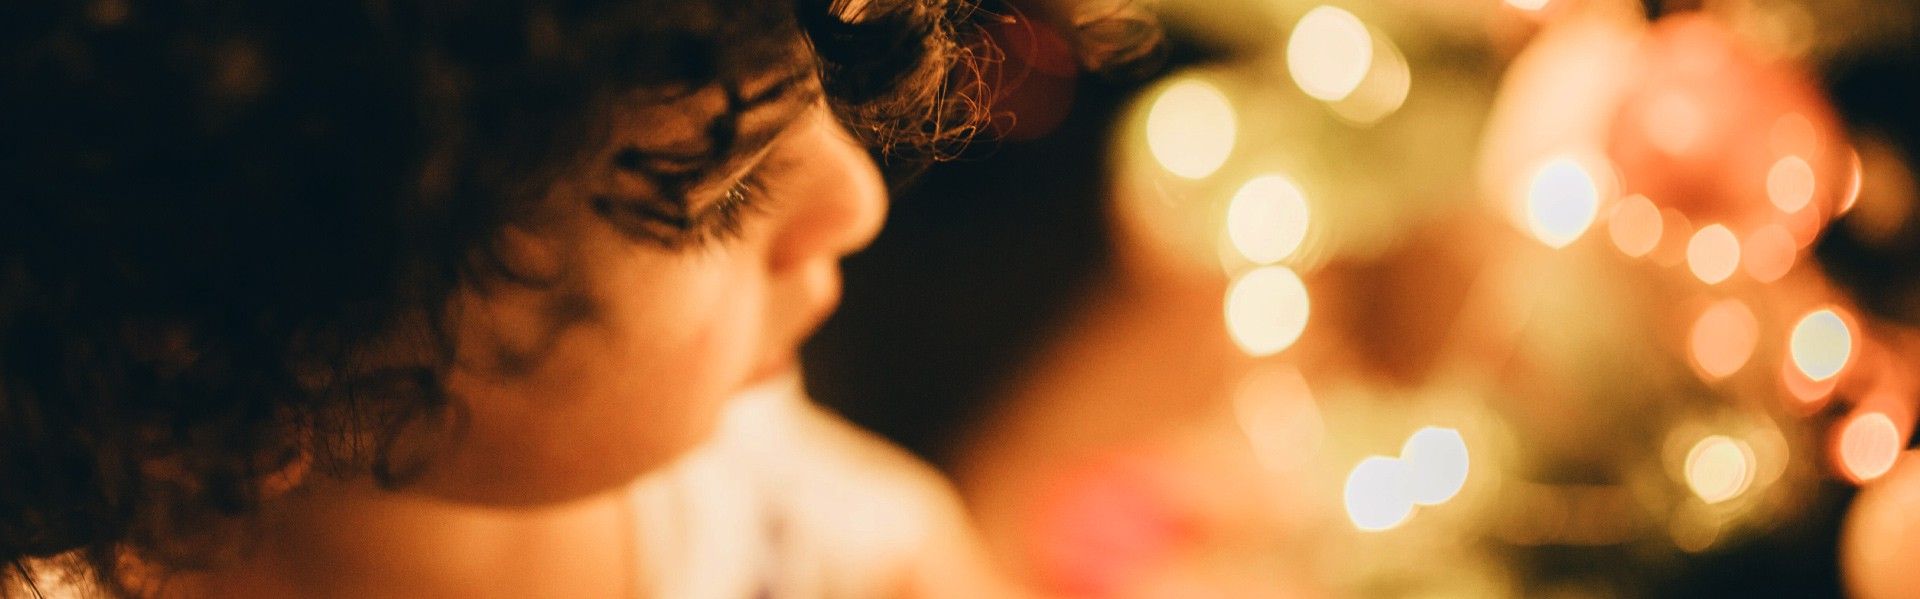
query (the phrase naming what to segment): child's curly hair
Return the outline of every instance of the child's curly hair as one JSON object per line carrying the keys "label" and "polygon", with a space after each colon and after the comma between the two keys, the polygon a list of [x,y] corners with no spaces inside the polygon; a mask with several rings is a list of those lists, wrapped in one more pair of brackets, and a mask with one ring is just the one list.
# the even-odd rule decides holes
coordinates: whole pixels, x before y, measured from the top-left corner
{"label": "child's curly hair", "polygon": [[[855,133],[885,151],[940,158],[965,143],[981,111],[949,66],[969,61],[973,41],[958,28],[968,4],[957,0],[880,0],[849,12],[846,0],[599,0],[283,2],[259,0],[5,2],[0,15],[0,239],[0,557],[16,590],[57,562],[120,594],[115,567],[126,554],[175,569],[219,553],[223,526],[253,511],[277,474],[304,466],[334,477],[372,475],[388,486],[404,483],[410,467],[395,448],[401,429],[458,417],[440,382],[452,356],[442,308],[455,289],[482,279],[516,282],[491,259],[493,240],[603,125],[610,103],[639,89],[689,89],[740,81],[808,44],[834,109]],[[403,360],[367,358],[392,345],[434,348]]]}

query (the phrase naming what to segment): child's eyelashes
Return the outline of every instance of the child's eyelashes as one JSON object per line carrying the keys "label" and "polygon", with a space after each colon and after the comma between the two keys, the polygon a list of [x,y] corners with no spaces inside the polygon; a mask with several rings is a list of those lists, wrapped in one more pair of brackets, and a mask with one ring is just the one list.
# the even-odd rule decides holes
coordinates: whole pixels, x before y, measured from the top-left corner
{"label": "child's eyelashes", "polygon": [[751,172],[730,186],[722,198],[711,205],[703,212],[704,218],[694,224],[694,244],[725,243],[738,239],[744,231],[745,220],[762,209],[768,196],[762,181],[757,176],[757,172]]}
{"label": "child's eyelashes", "polygon": [[716,199],[707,203],[695,212],[690,212],[683,205],[657,198],[622,198],[603,196],[594,198],[592,208],[628,235],[676,251],[727,243],[738,239],[743,233],[748,220],[763,207],[768,198],[767,190],[756,169],[733,183]]}

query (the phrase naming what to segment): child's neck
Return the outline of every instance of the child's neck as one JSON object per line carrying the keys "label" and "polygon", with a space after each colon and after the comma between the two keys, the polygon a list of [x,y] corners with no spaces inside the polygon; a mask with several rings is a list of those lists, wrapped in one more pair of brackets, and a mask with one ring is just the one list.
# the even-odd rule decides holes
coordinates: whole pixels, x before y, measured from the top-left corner
{"label": "child's neck", "polygon": [[330,597],[644,597],[632,509],[624,490],[554,507],[507,509],[474,507],[377,489],[368,484],[332,484],[302,491],[299,496],[275,501],[262,511],[259,539],[240,561],[212,570],[180,576],[179,584],[170,584],[165,596]]}

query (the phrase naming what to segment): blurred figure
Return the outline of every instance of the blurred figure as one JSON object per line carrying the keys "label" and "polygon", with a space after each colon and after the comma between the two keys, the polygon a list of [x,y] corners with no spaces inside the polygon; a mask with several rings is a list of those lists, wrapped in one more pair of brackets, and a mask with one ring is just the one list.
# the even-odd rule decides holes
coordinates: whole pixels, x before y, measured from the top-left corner
{"label": "blurred figure", "polygon": [[870,149],[899,156],[936,156],[970,132],[972,98],[950,91],[949,66],[970,60],[970,43],[955,32],[969,5],[941,1],[463,2],[136,2],[91,0],[12,5],[0,10],[0,128],[8,138],[0,166],[9,197],[0,206],[0,556],[7,596],[246,597],[978,597],[1004,594],[975,559],[946,487],[920,465],[806,405],[796,382],[796,349],[838,301],[838,260],[870,242],[887,207]]}

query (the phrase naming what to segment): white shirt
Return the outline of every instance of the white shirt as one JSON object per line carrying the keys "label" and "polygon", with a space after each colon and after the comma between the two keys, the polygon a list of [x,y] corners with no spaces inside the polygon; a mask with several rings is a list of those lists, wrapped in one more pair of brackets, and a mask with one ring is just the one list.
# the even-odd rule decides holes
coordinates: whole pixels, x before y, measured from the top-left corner
{"label": "white shirt", "polygon": [[941,493],[947,493],[930,469],[809,402],[800,392],[797,379],[748,392],[730,404],[715,437],[667,470],[639,481],[632,494],[642,539],[642,569],[653,581],[654,596],[679,599],[812,598],[858,599],[895,596],[901,593],[906,562],[923,553],[940,521]]}

